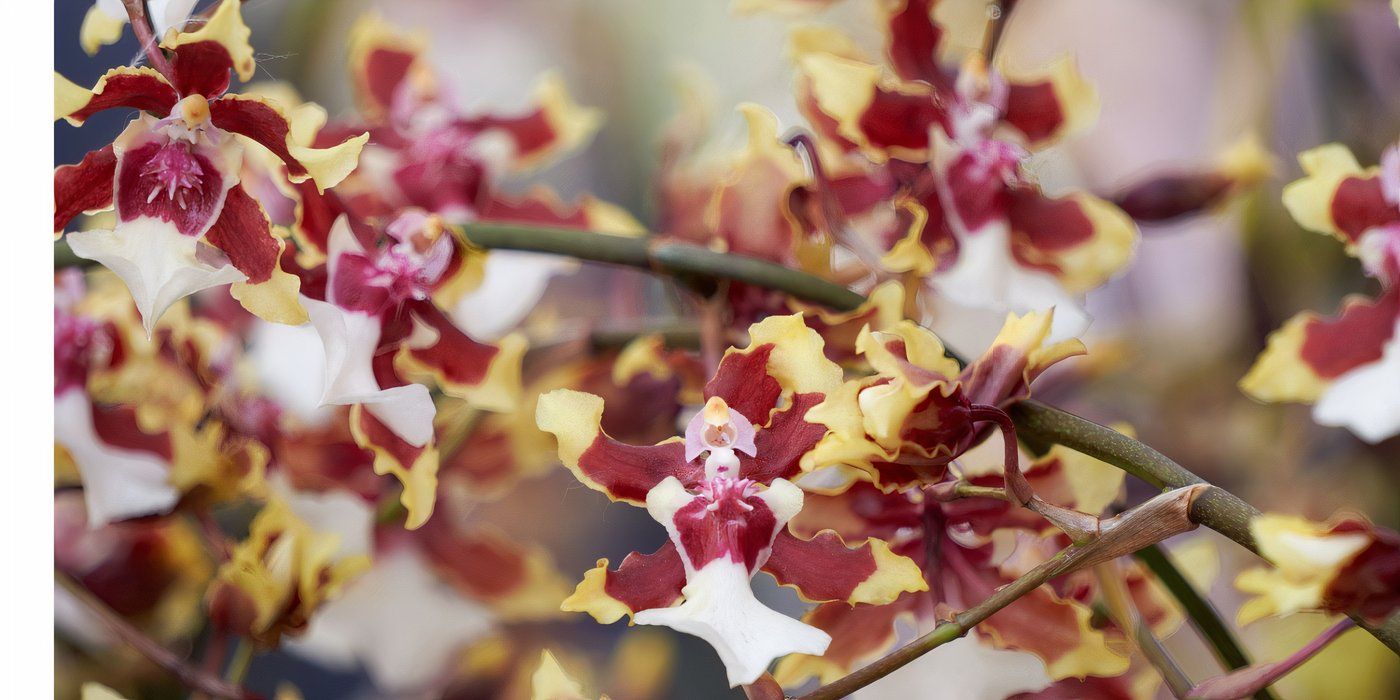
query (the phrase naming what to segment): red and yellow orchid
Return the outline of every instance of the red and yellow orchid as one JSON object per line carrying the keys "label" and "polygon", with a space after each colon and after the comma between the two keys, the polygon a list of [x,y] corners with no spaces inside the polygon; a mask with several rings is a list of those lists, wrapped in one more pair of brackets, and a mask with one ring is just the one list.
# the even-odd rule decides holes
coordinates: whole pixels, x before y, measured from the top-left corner
{"label": "red and yellow orchid", "polygon": [[253,312],[276,322],[301,323],[307,316],[296,301],[297,280],[277,266],[286,242],[274,234],[260,205],[238,184],[244,145],[236,136],[247,137],[280,158],[293,182],[310,181],[320,190],[337,184],[354,168],[367,136],[362,134],[326,148],[313,147],[309,140],[326,115],[312,104],[292,111],[271,100],[228,92],[232,72],[245,81],[253,77],[255,62],[237,0],[224,0],[206,23],[194,31],[170,32],[159,47],[170,55],[171,74],[144,67],[111,69],[90,91],[56,76],[55,115],[75,125],[106,109],[131,107],[142,111],[111,145],[88,154],[80,163],[55,170],[55,233],[60,232],[80,213],[116,207],[115,229],[73,232],[66,237],[75,254],[101,263],[116,272],[130,288],[148,332],[174,302],[202,289],[233,283],[232,294]]}

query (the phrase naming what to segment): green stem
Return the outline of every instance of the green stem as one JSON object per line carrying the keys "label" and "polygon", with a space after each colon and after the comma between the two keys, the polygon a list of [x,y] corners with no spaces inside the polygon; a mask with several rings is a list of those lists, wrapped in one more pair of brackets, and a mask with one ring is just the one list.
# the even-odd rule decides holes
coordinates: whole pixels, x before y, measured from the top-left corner
{"label": "green stem", "polygon": [[227,682],[234,684],[240,684],[247,673],[254,655],[254,646],[247,638],[241,638],[234,650],[233,656],[224,675]]}
{"label": "green stem", "polygon": [[[1165,551],[1158,545],[1152,545],[1137,552],[1135,556],[1151,571],[1182,607],[1193,626],[1209,644],[1218,659],[1227,671],[1247,667],[1250,661],[1215,608],[1180,572]],[[1264,689],[1252,696],[1257,700],[1273,700],[1273,695],[1268,689]]]}
{"label": "green stem", "polygon": [[[844,287],[803,272],[750,257],[721,253],[690,244],[659,241],[650,237],[625,237],[582,231],[528,226],[476,223],[457,229],[466,241],[482,249],[507,249],[566,255],[581,259],[623,265],[675,276],[738,281],[786,293],[836,310],[851,311],[863,304],[865,297]],[[1159,488],[1166,489],[1209,483],[1147,445],[1101,425],[1035,401],[1023,401],[1009,410],[1022,438],[1032,445],[1060,444],[1113,465]],[[1193,501],[1190,517],[1252,551],[1258,552],[1248,524],[1260,512],[1234,494],[1213,485]],[[1358,623],[1400,656],[1400,613],[1378,626]]]}

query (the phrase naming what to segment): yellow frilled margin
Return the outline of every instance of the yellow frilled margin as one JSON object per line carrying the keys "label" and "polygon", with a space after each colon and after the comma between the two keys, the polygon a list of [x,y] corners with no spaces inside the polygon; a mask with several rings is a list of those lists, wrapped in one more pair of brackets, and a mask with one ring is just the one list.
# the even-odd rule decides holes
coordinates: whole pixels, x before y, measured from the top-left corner
{"label": "yellow frilled margin", "polygon": [[184,45],[208,41],[220,44],[229,53],[234,70],[241,81],[251,80],[255,73],[255,62],[253,48],[249,42],[251,31],[241,18],[241,0],[222,0],[214,13],[198,30],[191,32],[181,32],[173,28],[161,42],[162,48],[173,50]]}

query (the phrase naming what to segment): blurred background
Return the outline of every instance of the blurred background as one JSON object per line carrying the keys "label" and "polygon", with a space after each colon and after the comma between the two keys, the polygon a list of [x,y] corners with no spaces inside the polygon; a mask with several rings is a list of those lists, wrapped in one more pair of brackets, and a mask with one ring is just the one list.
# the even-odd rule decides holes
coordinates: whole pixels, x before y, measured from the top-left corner
{"label": "blurred background", "polygon": [[[1343,430],[1315,425],[1306,406],[1267,406],[1251,402],[1235,387],[1271,331],[1300,309],[1331,313],[1347,293],[1375,291],[1335,240],[1299,229],[1279,204],[1280,187],[1300,176],[1296,153],[1331,140],[1346,144],[1368,165],[1400,134],[1400,32],[1387,0],[1036,0],[1019,4],[1000,49],[1012,66],[1031,68],[1069,52],[1099,92],[1103,107],[1096,127],[1055,148],[1039,169],[1049,190],[1080,185],[1105,196],[1146,175],[1205,164],[1246,131],[1257,133],[1278,161],[1275,177],[1223,212],[1145,229],[1132,268],[1088,299],[1095,318],[1085,380],[1059,382],[1045,398],[1098,421],[1131,423],[1142,440],[1261,508],[1324,518],[1339,507],[1352,506],[1391,528],[1400,525],[1400,438],[1369,446]],[[698,69],[714,81],[718,124],[734,142],[743,138],[735,104],[752,100],[775,110],[785,128],[800,124],[784,47],[792,17],[732,15],[725,1],[661,0],[248,0],[243,14],[253,29],[260,79],[287,80],[334,115],[350,111],[344,38],[353,20],[368,9],[433,37],[429,56],[466,108],[523,106],[537,74],[558,69],[578,102],[603,109],[607,120],[591,146],[539,176],[567,197],[587,192],[616,203],[650,224],[658,138],[676,107],[674,86],[681,70]],[[574,579],[603,555],[613,559],[660,544],[665,535],[638,509],[612,504],[559,470],[483,512],[483,518],[550,548],[565,576]],[[1354,633],[1279,685],[1282,698],[1396,697],[1397,660],[1367,636]],[[293,679],[307,697],[377,697],[360,672],[328,672],[284,651],[257,659],[248,686],[269,693],[282,678]],[[55,69],[82,85],[137,54],[131,35],[88,58],[76,40],[87,0],[57,0]],[[719,663],[706,646],[687,636],[659,634],[644,641],[675,655],[675,677],[663,685],[665,697],[705,698],[725,695]],[[582,616],[535,633],[566,644],[598,671],[591,687],[608,690],[605,670],[620,638],[637,634],[619,625],[602,627]],[[1247,560],[1230,542],[1203,532],[1176,546],[1219,550],[1219,572],[1198,571],[1229,618],[1238,599],[1228,583]],[[1298,646],[1320,627],[1297,615],[1280,623],[1258,622],[1242,634],[1257,658],[1274,658]],[[55,162],[72,163],[119,132],[126,116],[106,113],[81,129],[55,124]],[[879,42],[871,1],[848,0],[810,19],[840,24],[875,48]],[[985,2],[946,0],[941,10],[954,42],[979,40]],[[553,297],[585,296],[596,275],[556,278]],[[1209,664],[1203,649],[1188,633],[1169,641],[1183,662]],[[797,598],[770,585],[764,595],[795,611]],[[892,685],[876,684],[868,697],[908,697]],[[565,308],[570,315],[606,314],[601,305]]]}

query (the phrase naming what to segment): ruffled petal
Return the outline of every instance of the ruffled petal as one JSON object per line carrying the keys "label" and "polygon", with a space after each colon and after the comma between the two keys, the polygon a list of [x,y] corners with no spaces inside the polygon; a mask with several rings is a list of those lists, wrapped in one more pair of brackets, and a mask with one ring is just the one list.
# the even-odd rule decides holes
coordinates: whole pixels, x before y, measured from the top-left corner
{"label": "ruffled petal", "polygon": [[[396,396],[378,403],[354,404],[350,412],[350,429],[356,444],[374,454],[373,468],[376,474],[390,474],[400,481],[402,488],[400,502],[407,511],[406,529],[417,529],[427,522],[435,508],[439,454],[432,440],[432,413],[427,414],[428,435],[423,444],[415,445],[405,440],[381,416],[388,415],[400,421],[411,411],[423,412],[419,405],[402,406],[398,404],[419,403]],[[422,390],[422,400],[429,412],[434,408],[425,386],[409,385],[398,389],[418,388]],[[410,424],[416,431],[418,416],[413,416],[416,421]],[[407,396],[416,397],[419,392],[409,392]]]}
{"label": "ruffled petal", "polygon": [[91,90],[82,88],[55,72],[55,120],[63,119],[78,127],[89,117],[98,112],[113,108],[138,109],[164,118],[179,100],[177,92],[158,71],[145,67],[121,67],[112,69],[103,75]]}
{"label": "ruffled petal", "polygon": [[678,476],[689,484],[704,471],[701,465],[684,461],[684,441],[674,438],[653,446],[634,446],[615,441],[602,431],[603,400],[596,395],[559,388],[542,395],[537,406],[536,419],[540,430],[556,435],[560,459],[583,484],[606,494],[613,500],[622,500],[637,504],[643,503],[649,491],[667,477]]}
{"label": "ruffled petal", "polygon": [[298,301],[300,279],[282,270],[278,264],[286,243],[273,233],[266,215],[260,205],[239,186],[234,186],[227,194],[218,218],[205,237],[206,241],[225,253],[233,266],[247,276],[246,282],[236,283],[231,292],[249,311],[268,321],[297,325],[307,322],[307,314]]}
{"label": "ruffled petal", "polygon": [[[98,528],[114,521],[145,515],[168,512],[179,500],[179,493],[168,481],[170,466],[167,458],[156,453],[113,445],[104,440],[94,422],[93,407],[90,400],[82,391],[70,390],[55,397],[55,442],[63,447],[76,465],[83,477],[89,527]],[[127,425],[129,431],[139,431],[134,422]]]}
{"label": "ruffled petal", "polygon": [[433,434],[432,422],[435,410],[428,388],[418,384],[381,388],[373,367],[373,358],[378,350],[382,327],[382,319],[360,312],[347,310],[330,303],[302,296],[301,301],[322,340],[326,358],[325,381],[322,403],[340,405],[365,404],[368,411],[408,444],[420,448],[429,443]]}
{"label": "ruffled petal", "polygon": [[1366,231],[1400,221],[1400,206],[1385,197],[1377,168],[1363,169],[1346,147],[1340,144],[1329,144],[1300,153],[1299,159],[1306,176],[1286,186],[1282,195],[1283,203],[1295,220],[1303,227],[1316,232],[1334,235],[1347,245],[1349,252],[1355,254],[1355,246]]}
{"label": "ruffled petal", "polygon": [[1099,102],[1096,91],[1078,72],[1072,59],[1065,57],[1053,63],[1042,75],[1010,78],[1003,120],[1017,130],[1033,145],[1055,140],[1064,135],[1081,131],[1090,127],[1098,116]]}
{"label": "ruffled petal", "polygon": [[113,146],[109,145],[87,154],[78,164],[61,166],[55,169],[54,176],[55,209],[54,222],[54,233],[59,233],[74,218],[80,214],[91,213],[110,208],[113,202],[117,162]]}
{"label": "ruffled petal", "polygon": [[926,160],[930,142],[930,130],[944,121],[946,115],[935,100],[929,85],[901,81],[884,73],[879,66],[822,53],[806,55],[799,61],[803,76],[807,80],[815,107],[834,123],[839,135],[858,146],[874,162],[883,163],[892,157],[915,162]]}
{"label": "ruffled petal", "polygon": [[298,109],[288,114],[280,104],[272,100],[250,95],[228,95],[210,103],[211,122],[219,128],[245,136],[271,151],[286,164],[288,176],[294,184],[310,179],[321,192],[338,184],[355,169],[362,149],[369,137],[367,133],[356,136],[328,148],[312,148],[304,135],[317,130],[301,122],[312,120],[313,124],[324,120],[324,114],[318,110]]}
{"label": "ruffled petal", "polygon": [[1388,344],[1394,336],[1396,319],[1400,317],[1400,287],[1375,300],[1354,296],[1345,300],[1338,315],[1325,320],[1310,312],[1298,314],[1269,336],[1267,346],[1240,383],[1241,389],[1258,400],[1272,402],[1314,402],[1321,398],[1333,382],[1358,368],[1380,362]]}
{"label": "ruffled petal", "polygon": [[99,263],[111,270],[128,286],[148,335],[165,312],[179,300],[201,290],[243,281],[247,276],[226,262],[206,262],[198,247],[202,244],[196,239],[182,234],[172,225],[153,219],[141,218],[119,224],[116,230],[95,230],[70,233],[66,238],[75,255]]}
{"label": "ruffled petal", "polygon": [[1079,193],[1059,198],[1050,198],[1033,189],[1017,189],[1013,194],[1008,214],[1013,252],[1018,262],[1024,266],[1049,272],[1070,292],[1083,292],[1100,286],[1127,264],[1137,243],[1138,235],[1136,226],[1128,216],[1112,204],[1091,195]]}
{"label": "ruffled petal", "polygon": [[161,47],[173,53],[172,65],[176,87],[182,96],[198,94],[211,98],[219,96],[227,89],[230,80],[229,71],[234,71],[242,82],[251,80],[256,69],[254,53],[250,43],[251,31],[241,19],[241,0],[221,0],[217,8],[207,21],[195,31],[170,33],[161,43]]}
{"label": "ruffled petal", "polygon": [[375,12],[360,17],[351,28],[349,39],[349,69],[356,88],[355,95],[360,112],[373,122],[384,122],[388,116],[401,87],[410,81],[430,79],[424,65],[419,60],[428,42],[421,34],[404,32],[386,22]]}
{"label": "ruffled petal", "polygon": [[684,566],[675,545],[669,541],[652,554],[630,553],[616,570],[608,569],[608,559],[599,559],[595,568],[588,571],[571,596],[563,601],[560,609],[570,612],[585,612],[601,623],[608,624],[647,609],[670,607],[681,599],[685,578]]}
{"label": "ruffled petal", "polygon": [[513,146],[511,168],[517,172],[535,169],[565,153],[579,147],[591,138],[601,124],[602,116],[599,110],[578,105],[567,92],[562,77],[552,72],[543,76],[538,82],[533,92],[534,107],[526,114],[516,117],[502,117],[488,115],[471,119],[469,123],[480,129],[498,132],[507,136]]}
{"label": "ruffled petal", "polygon": [[409,374],[420,373],[430,375],[445,392],[486,410],[499,411],[509,410],[519,402],[521,389],[520,364],[526,348],[525,337],[520,334],[510,334],[493,346],[476,342],[456,327],[450,318],[431,303],[417,303],[409,307],[415,329],[400,352],[399,360]]}
{"label": "ruffled petal", "polygon": [[801,539],[786,531],[780,532],[774,542],[771,554],[763,569],[774,576],[780,584],[795,587],[804,600],[816,602],[840,601],[852,604],[884,605],[892,602],[903,593],[929,590],[919,566],[906,557],[893,553],[884,541],[872,538],[854,547],[847,545],[835,531],[825,530],[810,539]]}

